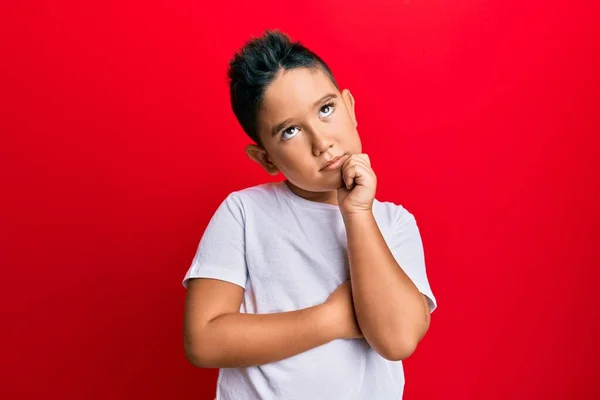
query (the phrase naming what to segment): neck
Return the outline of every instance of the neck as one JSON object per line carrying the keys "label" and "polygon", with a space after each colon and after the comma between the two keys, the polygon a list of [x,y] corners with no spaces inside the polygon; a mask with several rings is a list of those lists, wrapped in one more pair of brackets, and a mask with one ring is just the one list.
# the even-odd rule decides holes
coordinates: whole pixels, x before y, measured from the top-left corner
{"label": "neck", "polygon": [[329,204],[338,205],[337,196],[337,191],[315,192],[307,191],[296,186],[287,180],[285,180],[285,184],[289,187],[290,190],[298,196],[311,201]]}

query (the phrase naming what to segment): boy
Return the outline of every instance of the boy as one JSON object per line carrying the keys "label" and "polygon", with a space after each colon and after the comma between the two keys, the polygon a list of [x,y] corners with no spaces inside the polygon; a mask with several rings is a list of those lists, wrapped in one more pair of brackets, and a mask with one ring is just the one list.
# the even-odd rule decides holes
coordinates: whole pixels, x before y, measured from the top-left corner
{"label": "boy", "polygon": [[437,304],[426,275],[422,243],[415,219],[403,206],[375,200],[376,178],[368,156],[362,152],[352,94],[346,89],[340,91],[330,69],[317,55],[278,31],[267,31],[262,37],[251,39],[231,61],[229,72],[232,107],[238,121],[255,144],[247,145],[246,154],[272,175],[282,172],[285,181],[263,184],[231,193],[216,210],[204,233],[182,285],[187,288],[184,329],[184,348],[190,363],[202,368],[220,368],[217,386],[217,400],[263,399],[310,400],[384,400],[401,399],[404,386],[402,360],[411,355],[429,327],[430,316]]}

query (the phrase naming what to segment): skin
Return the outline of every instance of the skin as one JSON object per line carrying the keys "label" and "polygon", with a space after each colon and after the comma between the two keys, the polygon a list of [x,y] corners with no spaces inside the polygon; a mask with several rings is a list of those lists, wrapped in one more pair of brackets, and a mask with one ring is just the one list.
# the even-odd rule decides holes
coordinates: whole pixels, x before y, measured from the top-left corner
{"label": "skin", "polygon": [[[339,91],[322,69],[297,68],[292,70],[282,70],[266,91],[258,119],[259,133],[263,146],[248,145],[246,151],[249,157],[260,164],[269,173],[274,175],[280,172],[287,178],[286,182],[294,193],[309,200],[338,205],[344,219],[347,235],[353,303],[360,328],[369,344],[388,359],[403,359],[412,353],[429,328],[430,318],[427,300],[395,261],[374,219],[372,207],[376,191],[377,180],[368,155],[363,153],[357,126],[354,98],[348,89]],[[335,170],[321,170],[328,160],[346,154],[342,167]],[[334,96],[331,104],[319,99],[330,99],[329,93]]]}
{"label": "skin", "polygon": [[[280,172],[287,178],[286,182],[293,192],[307,199],[332,204],[338,204],[337,191],[342,185],[342,178],[339,171],[320,171],[323,164],[334,157],[346,154],[361,154],[362,144],[358,133],[354,105],[354,99],[349,90],[345,89],[340,92],[325,73],[318,69],[297,68],[280,72],[265,92],[263,103],[258,116],[259,135],[263,146],[253,144],[246,146],[246,153],[253,160],[257,162],[272,176]],[[286,120],[290,121],[273,136],[271,130],[281,122]],[[335,95],[332,99],[316,103],[329,94]],[[330,102],[333,106],[324,106]]]}
{"label": "skin", "polygon": [[[267,314],[243,314],[238,312],[245,289],[231,283],[213,279],[194,279],[189,282],[185,303],[184,320],[184,349],[189,361],[198,367],[215,368],[245,367],[278,361],[338,339],[365,339],[382,356],[391,360],[400,360],[410,356],[429,327],[429,311],[425,299],[395,261],[380,232],[372,213],[372,206],[376,190],[376,179],[368,155],[364,154],[357,128],[354,98],[348,89],[339,91],[326,74],[319,69],[299,68],[280,72],[266,90],[258,120],[259,134],[263,146],[252,144],[246,147],[246,154],[272,175],[282,173],[286,178],[286,183],[294,193],[308,200],[339,205],[346,226],[351,278],[336,289],[323,304],[297,311]],[[321,170],[326,161],[345,154],[344,162],[337,170]],[[286,121],[284,125],[273,134],[273,128]]]}

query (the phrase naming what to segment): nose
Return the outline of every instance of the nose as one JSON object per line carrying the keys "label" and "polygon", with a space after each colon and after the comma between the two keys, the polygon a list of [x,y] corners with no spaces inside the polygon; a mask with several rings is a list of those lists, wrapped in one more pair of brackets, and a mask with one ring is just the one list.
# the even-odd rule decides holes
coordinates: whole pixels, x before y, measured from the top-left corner
{"label": "nose", "polygon": [[330,148],[333,147],[333,140],[323,131],[319,131],[313,128],[312,133],[312,151],[314,156],[318,156],[325,152]]}

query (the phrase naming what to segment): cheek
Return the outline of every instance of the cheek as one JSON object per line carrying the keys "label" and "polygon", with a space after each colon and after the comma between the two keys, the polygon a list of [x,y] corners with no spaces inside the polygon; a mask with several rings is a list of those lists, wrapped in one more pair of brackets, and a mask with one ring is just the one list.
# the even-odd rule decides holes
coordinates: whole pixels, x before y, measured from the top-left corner
{"label": "cheek", "polygon": [[281,158],[282,162],[282,172],[286,172],[291,175],[303,175],[307,173],[307,169],[309,171],[314,164],[311,159],[312,158],[306,156],[306,150],[302,151],[300,148],[296,148]]}
{"label": "cheek", "polygon": [[360,150],[361,142],[359,134],[354,124],[350,123],[349,124],[345,124],[342,130],[342,139],[347,147],[348,145],[348,150],[352,150],[356,151]]}
{"label": "cheek", "polygon": [[349,116],[344,116],[343,120],[341,122],[340,120],[339,128],[342,134],[349,138],[351,137],[353,138],[357,135],[356,128],[352,120]]}

